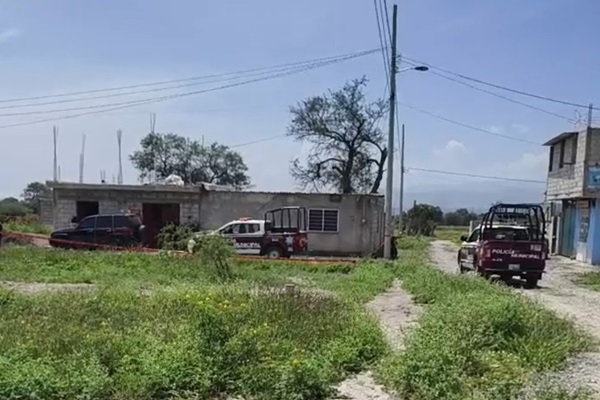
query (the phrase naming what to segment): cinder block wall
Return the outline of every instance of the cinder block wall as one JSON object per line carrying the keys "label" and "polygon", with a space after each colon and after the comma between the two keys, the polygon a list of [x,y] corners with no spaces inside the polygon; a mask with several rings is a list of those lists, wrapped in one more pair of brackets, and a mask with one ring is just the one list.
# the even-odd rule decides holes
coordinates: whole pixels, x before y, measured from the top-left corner
{"label": "cinder block wall", "polygon": [[572,155],[573,146],[577,145],[576,152],[576,160],[574,164],[570,165],[565,164],[562,168],[559,168],[560,162],[560,156],[559,145],[554,145],[554,153],[552,169],[548,174],[548,178],[546,198],[549,201],[565,198],[576,197],[581,197],[583,194],[583,186],[587,140],[585,131],[575,136],[568,138],[565,144],[565,155]]}

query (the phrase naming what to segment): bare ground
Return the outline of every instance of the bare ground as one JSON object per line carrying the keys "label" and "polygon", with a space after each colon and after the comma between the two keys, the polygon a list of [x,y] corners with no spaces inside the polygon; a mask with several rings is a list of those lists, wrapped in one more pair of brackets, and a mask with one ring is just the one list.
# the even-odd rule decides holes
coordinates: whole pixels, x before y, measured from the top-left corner
{"label": "bare ground", "polygon": [[[395,281],[391,288],[378,296],[367,304],[367,308],[373,311],[379,318],[381,326],[390,344],[395,351],[403,349],[403,338],[407,329],[414,325],[423,308],[414,303],[410,295],[402,289],[399,282]],[[390,394],[385,392],[383,387],[377,384],[370,372],[365,372],[352,377],[341,383],[338,387],[338,399],[365,400],[391,400],[396,398]]]}
{"label": "bare ground", "polygon": [[[536,300],[542,305],[554,311],[559,315],[573,321],[600,343],[600,292],[595,292],[578,286],[573,283],[572,279],[578,274],[593,270],[588,265],[561,257],[553,257],[546,263],[546,272],[537,289],[531,290],[516,289],[522,294]],[[598,395],[600,394],[600,353],[592,352],[579,355],[569,361],[566,368],[558,374],[554,374],[550,379],[558,379],[571,389],[582,386],[588,388]],[[433,241],[432,246],[431,257],[434,264],[440,269],[449,273],[458,273],[457,258],[458,246],[448,241]]]}

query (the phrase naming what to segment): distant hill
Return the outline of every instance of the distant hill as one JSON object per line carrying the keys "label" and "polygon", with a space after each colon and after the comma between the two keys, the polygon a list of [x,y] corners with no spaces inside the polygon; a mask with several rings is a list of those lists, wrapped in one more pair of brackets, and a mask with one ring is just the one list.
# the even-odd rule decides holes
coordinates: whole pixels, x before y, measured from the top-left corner
{"label": "distant hill", "polygon": [[[440,206],[445,212],[459,208],[465,208],[477,212],[482,212],[487,210],[491,204],[497,201],[510,202],[543,202],[546,186],[538,184],[515,183],[499,181],[500,182],[487,182],[472,184],[437,185],[429,188],[409,188],[405,189],[404,208],[409,209],[415,200],[419,203],[425,203]],[[398,209],[397,200],[394,200],[394,209]],[[397,188],[394,193],[398,193]]]}

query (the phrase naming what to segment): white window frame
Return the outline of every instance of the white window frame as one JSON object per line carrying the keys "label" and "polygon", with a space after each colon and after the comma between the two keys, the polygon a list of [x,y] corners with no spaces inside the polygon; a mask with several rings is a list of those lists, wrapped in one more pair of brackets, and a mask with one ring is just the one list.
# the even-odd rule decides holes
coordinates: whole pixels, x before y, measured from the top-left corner
{"label": "white window frame", "polygon": [[[330,234],[335,234],[339,233],[340,210],[333,208],[308,208],[308,225],[307,227],[309,232],[317,233]],[[336,231],[324,231],[325,225],[324,219],[326,211],[335,211],[337,216],[336,225]],[[310,229],[310,215],[312,211],[321,211],[323,216],[322,217],[322,230],[314,230]]]}

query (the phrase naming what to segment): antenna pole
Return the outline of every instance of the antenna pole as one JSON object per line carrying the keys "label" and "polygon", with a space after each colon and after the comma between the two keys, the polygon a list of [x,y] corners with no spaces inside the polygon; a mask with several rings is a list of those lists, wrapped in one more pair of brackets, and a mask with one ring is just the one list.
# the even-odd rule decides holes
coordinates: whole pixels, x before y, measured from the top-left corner
{"label": "antenna pole", "polygon": [[54,153],[53,164],[53,178],[54,182],[59,180],[59,176],[57,158],[57,146],[58,128],[55,126],[53,126],[53,141],[54,145],[53,149]]}
{"label": "antenna pole", "polygon": [[391,48],[390,82],[389,115],[388,142],[387,147],[388,152],[387,157],[386,183],[385,202],[385,219],[384,242],[384,258],[388,259],[392,258],[393,223],[392,214],[393,169],[394,135],[395,112],[396,102],[396,57],[397,51],[396,47],[397,25],[397,5],[393,5],[392,27]]}
{"label": "antenna pole", "polygon": [[84,159],[85,149],[86,135],[84,132],[82,135],[82,146],[80,156],[79,177],[79,183],[83,183],[84,177]]}
{"label": "antenna pole", "polygon": [[123,180],[122,159],[122,144],[121,146],[122,140],[122,131],[120,128],[117,132],[118,152],[118,158],[119,166],[117,182],[119,184],[123,184]]}

